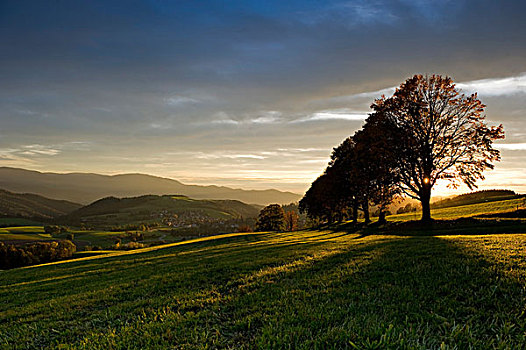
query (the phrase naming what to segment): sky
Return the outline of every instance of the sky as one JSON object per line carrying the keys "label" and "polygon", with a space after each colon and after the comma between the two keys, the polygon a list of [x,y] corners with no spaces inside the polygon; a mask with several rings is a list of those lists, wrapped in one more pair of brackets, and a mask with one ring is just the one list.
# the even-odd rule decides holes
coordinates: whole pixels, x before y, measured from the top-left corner
{"label": "sky", "polygon": [[[526,194],[526,1],[399,0],[391,1],[245,1],[166,1],[56,0],[50,1],[0,0],[0,165],[52,172],[144,173],[177,179],[185,183],[222,185],[250,189],[274,188],[303,193],[326,166],[332,149],[362,126],[375,98],[393,93],[395,87],[416,73],[450,75],[465,93],[477,92],[486,106],[488,124],[505,126],[506,138],[495,145],[502,151],[502,159],[480,184],[479,188],[510,188]],[[453,193],[441,183],[434,194]]]}

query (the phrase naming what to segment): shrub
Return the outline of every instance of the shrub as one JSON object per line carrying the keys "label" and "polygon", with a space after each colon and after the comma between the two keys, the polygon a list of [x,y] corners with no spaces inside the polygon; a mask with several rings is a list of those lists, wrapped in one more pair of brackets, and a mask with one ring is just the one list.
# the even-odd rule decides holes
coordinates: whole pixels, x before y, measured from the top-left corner
{"label": "shrub", "polygon": [[253,229],[248,225],[240,225],[239,227],[238,225],[237,232],[243,233],[246,232],[253,232]]}
{"label": "shrub", "polygon": [[120,244],[120,249],[126,250],[130,250],[143,248],[146,246],[142,243],[131,241],[131,242],[121,245]]}
{"label": "shrub", "polygon": [[49,234],[52,235],[68,232],[68,228],[63,226],[53,225],[47,225],[45,226],[44,227],[44,232]]}

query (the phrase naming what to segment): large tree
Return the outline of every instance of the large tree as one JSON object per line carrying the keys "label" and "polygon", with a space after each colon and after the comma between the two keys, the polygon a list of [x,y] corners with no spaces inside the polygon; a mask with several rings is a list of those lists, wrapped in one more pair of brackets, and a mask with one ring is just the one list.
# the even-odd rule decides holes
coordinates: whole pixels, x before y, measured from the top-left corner
{"label": "large tree", "polygon": [[397,154],[400,189],[410,197],[420,200],[422,204],[422,221],[431,221],[430,208],[431,188],[441,179],[450,180],[449,186],[457,187],[461,181],[471,189],[476,187],[476,180],[484,179],[483,170],[493,168],[492,162],[500,160],[500,152],[492,147],[493,140],[504,138],[503,126],[488,127],[483,114],[485,106],[478,98],[476,93],[468,96],[460,93],[451,78],[438,75],[427,76],[415,75],[402,84],[390,98],[383,96],[372,104],[375,118],[380,119],[385,118],[385,124],[395,128],[399,136],[399,140],[391,145]]}
{"label": "large tree", "polygon": [[333,150],[329,166],[337,174],[339,187],[338,193],[345,197],[348,205],[352,205],[355,222],[358,206],[361,206],[364,213],[364,218],[366,223],[370,222],[369,213],[369,202],[378,205],[380,212],[380,221],[385,221],[385,210],[399,191],[396,185],[398,180],[398,171],[394,153],[391,146],[395,140],[396,134],[389,125],[385,125],[387,121],[372,114],[367,120],[363,128],[345,140]]}

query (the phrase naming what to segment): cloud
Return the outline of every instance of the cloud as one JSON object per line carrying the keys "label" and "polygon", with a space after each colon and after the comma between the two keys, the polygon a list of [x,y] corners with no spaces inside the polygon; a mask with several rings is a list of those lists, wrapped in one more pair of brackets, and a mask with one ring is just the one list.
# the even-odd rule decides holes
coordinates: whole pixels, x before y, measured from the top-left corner
{"label": "cloud", "polygon": [[476,80],[463,83],[456,84],[458,88],[471,93],[477,92],[480,96],[500,96],[522,94],[526,94],[526,72],[517,76],[513,76],[502,78],[497,78]]}
{"label": "cloud", "polygon": [[495,144],[495,147],[499,149],[506,150],[526,150],[526,143],[510,143],[508,144]]}
{"label": "cloud", "polygon": [[340,110],[324,111],[316,112],[310,115],[291,121],[291,123],[299,123],[321,121],[339,120],[356,121],[361,121],[366,120],[368,116],[367,112],[351,112],[346,109],[338,109]]}
{"label": "cloud", "polygon": [[248,123],[262,124],[266,124],[275,123],[280,121],[281,113],[277,111],[269,111],[263,113],[257,117],[252,119],[249,119]]}
{"label": "cloud", "polygon": [[263,112],[258,112],[256,116],[245,116],[239,119],[232,119],[228,114],[224,112],[220,112],[215,114],[211,123],[216,124],[236,125],[261,124],[272,124],[277,123],[282,121],[281,117],[282,113],[278,111],[261,111]]}
{"label": "cloud", "polygon": [[200,102],[200,100],[193,98],[187,97],[185,96],[176,95],[169,97],[164,99],[164,100],[167,105],[174,106],[179,106],[189,104],[195,104]]}
{"label": "cloud", "polygon": [[34,145],[29,145],[23,146],[19,149],[13,151],[16,153],[28,156],[40,156],[38,155],[47,156],[53,156],[57,155],[62,152],[60,151],[62,150],[58,149],[54,146],[46,146],[38,144],[32,144]]}
{"label": "cloud", "polygon": [[[472,93],[476,92],[482,96],[488,97],[512,95],[526,94],[526,71],[516,76],[512,76],[501,78],[494,78],[475,80],[457,83],[456,87],[460,89],[465,93]],[[379,98],[383,95],[388,97],[393,95],[397,87],[393,86],[373,91],[369,91],[347,95],[337,96],[314,101],[312,102],[316,105],[324,105],[328,106],[333,105],[337,106],[345,103],[362,107],[363,103],[370,104],[374,99]]]}
{"label": "cloud", "polygon": [[268,157],[262,155],[256,154],[241,154],[230,152],[214,152],[210,153],[198,152],[195,156],[196,158],[201,159],[209,159],[207,160],[216,159],[258,159],[260,160],[265,159]]}

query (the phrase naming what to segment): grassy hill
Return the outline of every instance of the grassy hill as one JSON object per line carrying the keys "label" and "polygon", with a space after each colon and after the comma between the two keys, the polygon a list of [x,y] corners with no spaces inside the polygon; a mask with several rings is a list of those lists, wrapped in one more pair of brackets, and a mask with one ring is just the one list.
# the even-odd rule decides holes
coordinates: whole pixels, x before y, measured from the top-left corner
{"label": "grassy hill", "polygon": [[[0,347],[13,348],[112,349],[176,348],[195,349],[217,348],[248,349],[316,348],[367,349],[412,349],[449,348],[520,349],[526,347],[526,295],[523,290],[526,277],[526,220],[512,215],[524,202],[523,198],[433,210],[434,217],[457,220],[438,221],[429,229],[410,222],[407,214],[392,216],[388,227],[344,224],[330,229],[279,233],[273,232],[225,234],[129,251],[81,252],[78,259],[0,272]],[[109,198],[82,209],[97,217],[101,212],[96,208],[114,207],[124,211],[142,206],[149,201],[133,198],[121,200]],[[2,235],[39,235],[46,240],[41,227],[3,228]],[[199,203],[184,197],[146,196],[156,203],[185,201],[187,206]],[[498,213],[499,217],[485,218],[490,212]]]}
{"label": "grassy hill", "polygon": [[464,194],[440,200],[432,203],[431,207],[435,209],[468,205],[472,204],[483,203],[513,199],[517,199],[525,197],[524,195],[520,195],[511,190],[481,190],[483,191],[478,191]]}
{"label": "grassy hill", "polygon": [[85,349],[195,348],[278,349],[284,348],[415,349],[444,348],[524,348],[526,341],[525,295],[523,282],[526,278],[526,235],[463,236],[439,237],[361,236],[343,231],[304,231],[289,233],[259,233],[226,235],[134,251],[86,257],[80,260],[0,272],[0,343],[7,347]]}
{"label": "grassy hill", "polygon": [[[448,220],[466,217],[510,212],[526,206],[526,198],[522,197],[513,199],[499,200],[485,202],[452,207],[440,208],[431,210],[432,217],[435,219],[443,219]],[[421,211],[401,214],[391,215],[386,218],[391,221],[397,221],[418,220],[421,216]]]}
{"label": "grassy hill", "polygon": [[181,216],[193,216],[196,222],[214,220],[228,220],[242,218],[252,218],[257,217],[260,208],[233,200],[197,200],[182,196],[163,195],[165,196],[148,195],[139,197],[123,198],[108,197],[81,208],[60,219],[59,222],[69,224],[77,224],[84,223],[94,226],[111,226],[146,222],[159,221],[177,216],[180,220]]}
{"label": "grassy hill", "polygon": [[56,217],[65,215],[81,207],[82,205],[68,201],[51,199],[43,197],[39,195],[24,193],[14,193],[0,189],[0,217],[13,217],[17,218],[42,219],[46,220]]}
{"label": "grassy hill", "polygon": [[122,197],[128,197],[152,194],[161,195],[176,193],[197,199],[227,199],[262,205],[266,205],[270,203],[289,203],[298,201],[302,196],[294,193],[275,190],[248,190],[236,189],[220,186],[209,186],[187,185],[176,180],[141,174],[126,174],[110,176],[85,173],[73,173],[67,174],[47,173],[7,167],[0,167],[0,188],[16,192],[31,192],[51,198],[62,199],[84,204],[88,204],[96,200],[109,196]]}

